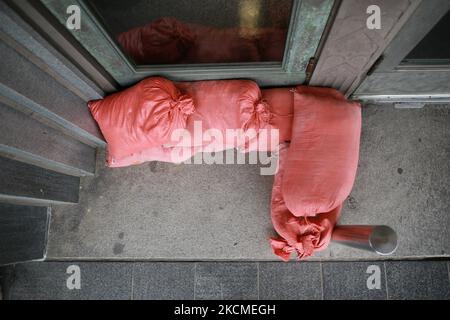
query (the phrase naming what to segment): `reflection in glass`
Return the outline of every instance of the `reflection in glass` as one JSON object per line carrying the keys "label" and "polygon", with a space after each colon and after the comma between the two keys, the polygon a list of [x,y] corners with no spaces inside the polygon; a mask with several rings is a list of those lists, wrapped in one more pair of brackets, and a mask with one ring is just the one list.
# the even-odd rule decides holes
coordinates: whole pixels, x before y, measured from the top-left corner
{"label": "reflection in glass", "polygon": [[106,28],[128,56],[138,65],[171,64],[228,63],[257,62],[282,62],[291,14],[293,0],[132,0],[128,1],[116,0],[86,0],[102,20]]}

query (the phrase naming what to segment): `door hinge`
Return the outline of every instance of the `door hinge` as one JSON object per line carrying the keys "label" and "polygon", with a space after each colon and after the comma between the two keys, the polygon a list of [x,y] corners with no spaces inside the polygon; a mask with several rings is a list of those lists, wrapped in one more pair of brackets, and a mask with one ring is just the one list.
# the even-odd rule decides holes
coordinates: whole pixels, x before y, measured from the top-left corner
{"label": "door hinge", "polygon": [[310,58],[310,59],[306,68],[306,74],[305,83],[308,84],[312,77],[312,76],[317,64],[317,59],[314,57]]}

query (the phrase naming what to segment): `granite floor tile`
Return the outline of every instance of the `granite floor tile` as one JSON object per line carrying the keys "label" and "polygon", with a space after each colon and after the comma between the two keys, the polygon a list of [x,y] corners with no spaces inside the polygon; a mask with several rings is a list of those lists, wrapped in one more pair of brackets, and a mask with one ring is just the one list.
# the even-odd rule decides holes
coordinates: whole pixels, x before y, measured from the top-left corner
{"label": "granite floor tile", "polygon": [[17,265],[14,272],[14,281],[10,289],[11,300],[60,300],[64,299],[100,300],[104,299],[127,300],[131,298],[131,277],[132,265],[129,263],[122,263],[98,262],[100,263],[78,262],[69,263],[63,262],[40,262],[36,263],[29,263]]}
{"label": "granite floor tile", "polygon": [[183,262],[146,262],[144,263],[138,263],[134,264],[133,277],[133,299],[142,300],[175,300],[194,299],[194,275],[195,263]]}
{"label": "granite floor tile", "polygon": [[447,261],[393,261],[391,262],[386,262],[386,271],[388,283],[388,298],[396,300],[402,299],[435,299],[446,300],[450,299],[450,285]]}
{"label": "granite floor tile", "polygon": [[244,299],[253,300],[258,299],[258,282],[257,278],[258,274],[257,267],[257,263],[237,263],[215,262],[205,263],[198,263],[196,267],[195,284],[195,298],[201,300],[229,300]]}
{"label": "granite floor tile", "polygon": [[289,263],[277,262],[261,262],[259,265],[259,295],[260,299],[277,300],[283,300],[322,299],[322,288],[320,263],[316,262],[293,262]]}
{"label": "granite floor tile", "polygon": [[383,262],[322,262],[323,281],[324,299],[329,300],[384,300],[387,298],[386,289],[386,284],[384,266]]}

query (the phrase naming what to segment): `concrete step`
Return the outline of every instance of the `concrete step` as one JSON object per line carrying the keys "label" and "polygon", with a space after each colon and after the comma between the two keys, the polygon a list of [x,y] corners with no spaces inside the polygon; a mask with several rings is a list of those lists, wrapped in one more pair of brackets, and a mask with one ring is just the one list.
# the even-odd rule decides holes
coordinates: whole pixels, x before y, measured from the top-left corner
{"label": "concrete step", "polygon": [[0,103],[0,155],[12,158],[20,161],[38,166],[61,173],[76,176],[91,176],[95,174],[96,158],[96,149],[66,135],[53,128],[46,125],[10,107]]}
{"label": "concrete step", "polygon": [[80,178],[66,175],[7,158],[0,157],[0,202],[29,205],[44,206],[51,204],[74,204],[78,203],[79,193]]}
{"label": "concrete step", "polygon": [[318,262],[291,263],[275,262],[83,262],[77,261],[32,263],[22,264],[4,270],[5,278],[5,299],[17,300],[56,299],[68,299],[173,300],[236,300],[303,300],[307,299],[326,300],[336,299],[343,300],[358,299],[363,300],[438,299],[446,300],[450,299],[449,265],[448,261],[402,261]]}
{"label": "concrete step", "polygon": [[0,265],[30,261],[43,260],[46,254],[48,230],[50,219],[50,208],[46,207],[40,207],[22,206],[0,203]]}
{"label": "concrete step", "polygon": [[[270,200],[273,178],[269,176],[261,176],[258,165],[176,165],[160,163],[147,163],[139,166],[116,169],[100,167],[97,178],[83,178],[79,205],[71,208],[55,206],[50,232],[48,257],[54,259],[216,260],[277,260],[267,241],[274,234],[270,216]],[[397,231],[399,242],[398,250],[393,257],[386,257],[332,243],[328,249],[317,254],[312,260],[401,259],[405,258],[446,257],[450,256],[450,238],[448,234],[450,223],[449,181],[450,171],[450,107],[433,106],[412,110],[399,110],[392,107],[371,105],[363,108],[363,126],[359,168],[354,189],[346,202],[339,223],[346,225],[354,224],[387,225]]]}

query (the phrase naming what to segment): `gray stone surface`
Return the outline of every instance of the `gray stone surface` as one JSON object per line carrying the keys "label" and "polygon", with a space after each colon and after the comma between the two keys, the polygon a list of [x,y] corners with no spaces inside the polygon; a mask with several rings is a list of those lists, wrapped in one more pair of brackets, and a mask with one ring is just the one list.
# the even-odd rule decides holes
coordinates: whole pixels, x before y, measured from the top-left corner
{"label": "gray stone surface", "polygon": [[185,263],[157,262],[153,263],[135,263],[133,269],[133,299],[140,300],[194,300],[194,281],[195,263]]}
{"label": "gray stone surface", "polygon": [[254,300],[258,299],[258,272],[257,263],[235,263],[205,262],[196,264],[195,279],[195,299],[202,300]]}
{"label": "gray stone surface", "polygon": [[[12,300],[58,300],[67,299],[74,300],[79,299],[88,300],[93,299],[97,300],[108,299],[113,299],[126,300],[131,299],[132,281],[132,263],[114,263],[104,262],[98,263],[76,262],[49,262],[47,263],[32,263],[17,265],[14,271],[14,281],[10,289],[10,295]],[[76,265],[80,268],[81,282],[81,290],[75,289],[69,290],[67,286],[67,279],[72,275],[67,273],[67,268],[72,265]]]}
{"label": "gray stone surface", "polygon": [[301,263],[295,262],[288,263],[274,262],[261,262],[259,265],[259,298],[263,300],[291,300],[322,299],[322,288],[321,267],[319,262],[305,262]]}
{"label": "gray stone surface", "polygon": [[264,257],[268,258],[273,257],[267,239],[272,233],[269,207],[272,182],[272,176],[260,176],[258,165],[178,165],[159,163],[148,163],[139,166],[116,169],[100,168],[98,178],[84,178],[80,195],[80,205],[75,207],[55,206],[51,229],[49,247],[49,257],[94,257],[160,259],[242,259]]}
{"label": "gray stone surface", "polygon": [[[349,300],[384,300],[387,298],[386,291],[386,283],[384,263],[379,261],[377,262],[330,262],[322,264],[323,278],[323,285],[324,299]],[[377,278],[373,282],[371,277]],[[375,269],[367,269],[372,266]],[[370,289],[368,286],[368,278],[369,280]]]}
{"label": "gray stone surface", "polygon": [[[97,179],[85,178],[80,195],[80,205],[75,207],[55,207],[51,227],[48,258],[106,258],[175,259],[194,260],[213,259],[240,260],[244,259],[277,260],[269,248],[268,239],[273,232],[270,216],[270,200],[272,177],[259,175],[259,167],[254,165],[176,165],[157,163],[149,163],[139,166],[120,169],[100,168]],[[450,196],[449,182],[450,170],[450,108],[437,106],[416,110],[397,110],[390,106],[366,106],[363,111],[363,124],[360,161],[355,185],[342,213],[340,224],[387,224],[397,231],[400,245],[394,257],[448,256],[450,252]],[[383,258],[372,253],[349,248],[332,243],[328,249],[317,254],[314,258],[330,260]]]}
{"label": "gray stone surface", "polygon": [[450,300],[450,282],[448,265],[448,261],[400,261],[396,262],[386,262],[386,271],[388,287],[388,299],[418,299],[423,300],[434,299]]}

